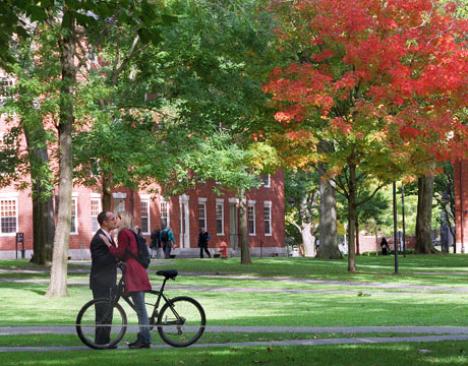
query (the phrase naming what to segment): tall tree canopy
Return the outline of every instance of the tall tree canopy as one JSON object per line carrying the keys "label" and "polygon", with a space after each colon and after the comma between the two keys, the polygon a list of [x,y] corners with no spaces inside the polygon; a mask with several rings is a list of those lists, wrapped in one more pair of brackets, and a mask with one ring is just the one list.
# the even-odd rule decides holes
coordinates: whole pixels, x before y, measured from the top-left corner
{"label": "tall tree canopy", "polygon": [[348,197],[349,239],[350,244],[348,269],[352,272],[356,271],[354,257],[354,230],[358,203],[356,199],[356,170],[384,181],[406,174],[430,169],[433,159],[454,159],[466,156],[468,149],[468,128],[461,123],[455,114],[467,100],[467,85],[466,38],[467,22],[454,17],[455,6],[449,3],[444,7],[432,0],[362,0],[351,2],[344,0],[298,0],[292,4],[274,0],[273,8],[279,16],[281,27],[277,31],[283,51],[292,45],[300,45],[297,61],[274,70],[264,90],[271,94],[278,109],[274,118],[288,130],[303,130],[324,140],[333,142],[334,150],[322,155],[322,160],[329,162],[329,175],[336,175],[346,167],[350,175],[345,188]]}

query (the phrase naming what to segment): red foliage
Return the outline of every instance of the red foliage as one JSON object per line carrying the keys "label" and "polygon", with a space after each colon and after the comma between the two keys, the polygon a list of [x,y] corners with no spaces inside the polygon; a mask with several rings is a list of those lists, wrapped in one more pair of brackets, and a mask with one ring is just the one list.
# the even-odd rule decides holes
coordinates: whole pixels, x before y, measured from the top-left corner
{"label": "red foliage", "polygon": [[[308,46],[314,49],[309,62],[292,64],[283,68],[276,68],[271,74],[270,80],[264,87],[264,91],[271,94],[278,107],[275,119],[281,123],[302,122],[311,111],[324,116],[330,115],[329,125],[332,130],[346,136],[353,132],[353,123],[347,122],[349,112],[364,119],[379,118],[386,123],[379,125],[380,131],[388,131],[391,124],[396,125],[401,139],[426,146],[429,152],[438,158],[445,158],[452,153],[460,155],[460,148],[466,147],[467,127],[461,124],[453,115],[468,101],[468,69],[466,36],[468,21],[453,18],[454,4],[448,4],[443,8],[433,0],[297,0],[290,16],[296,17],[304,27],[297,30],[303,39],[305,33],[309,38]],[[295,34],[282,33],[282,40],[297,39]],[[343,101],[348,103],[349,109],[333,108]],[[381,110],[388,111],[389,119],[382,115]],[[451,139],[446,136],[455,133],[455,137]]]}

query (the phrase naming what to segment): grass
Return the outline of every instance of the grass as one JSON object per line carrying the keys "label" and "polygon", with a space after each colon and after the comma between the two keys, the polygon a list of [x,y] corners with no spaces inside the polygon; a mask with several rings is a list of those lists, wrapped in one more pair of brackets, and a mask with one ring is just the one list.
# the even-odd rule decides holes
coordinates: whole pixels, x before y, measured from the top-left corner
{"label": "grass", "polygon": [[111,351],[85,351],[34,353],[2,353],[1,358],[3,366],[23,365],[46,366],[60,365],[65,364],[71,366],[77,365],[98,366],[105,364],[112,364],[113,366],[140,365],[182,366],[187,365],[195,366],[200,365],[206,366],[229,365],[263,365],[274,366],[291,365],[376,366],[414,365],[425,366],[449,366],[468,365],[468,358],[466,354],[466,344],[462,342],[441,342],[439,343],[381,344],[365,345],[342,345],[303,347],[299,346],[279,347],[226,348],[198,349],[194,348],[182,349],[166,349],[131,351],[127,350]]}
{"label": "grass", "polygon": [[[348,274],[346,260],[326,261],[297,258],[254,258],[253,265],[239,265],[239,258],[224,260],[177,259],[154,261],[150,270],[152,283],[158,286],[162,279],[154,275],[156,269],[177,268],[181,274],[176,281],[168,283],[167,292],[170,296],[189,295],[200,301],[206,310],[209,325],[279,326],[441,325],[468,326],[468,257],[459,255],[444,255],[422,256],[410,255],[405,258],[400,257],[400,275],[393,275],[393,257],[357,257],[358,273]],[[355,365],[468,365],[463,342],[419,344],[348,346],[290,347],[235,349],[228,348],[205,350],[192,349],[177,351],[170,349],[138,352],[138,363],[142,365],[157,362],[163,365],[261,364],[274,365],[292,364]],[[89,264],[74,262],[69,265],[69,298],[53,299],[44,296],[47,289],[48,270],[22,261],[0,261],[0,292],[2,299],[0,310],[0,326],[25,325],[72,325],[79,308],[92,297],[87,285]],[[70,365],[83,364],[90,366],[110,362],[116,365],[128,364],[135,353],[119,350],[119,352],[64,352],[24,355],[0,353],[1,365],[52,365],[66,363]],[[205,334],[201,342],[257,341],[262,340],[303,339],[311,337],[333,337],[337,335],[279,334],[225,334]],[[75,335],[0,336],[0,345],[17,344],[54,345],[80,345]],[[128,310],[131,322],[136,323],[136,317]],[[430,349],[429,353],[418,352],[420,348]]]}
{"label": "grass", "polygon": [[[225,343],[235,343],[272,341],[291,340],[320,339],[358,337],[360,338],[369,337],[396,337],[401,335],[397,333],[360,333],[356,334],[348,333],[296,333],[292,332],[284,333],[241,333],[210,333],[208,329],[197,343],[198,344]],[[49,346],[83,346],[76,334],[29,334],[25,335],[0,335],[0,347],[20,347],[35,346],[39,345],[44,347]],[[135,333],[127,332],[123,339],[119,344],[125,350],[126,343],[134,341],[136,337]],[[157,331],[152,332],[152,345],[165,345],[158,335]],[[417,333],[410,336],[428,335]],[[403,336],[408,336],[408,334],[403,334]]]}
{"label": "grass", "polygon": [[[254,265],[240,266],[238,259],[220,260],[205,260],[193,259],[158,261],[152,265],[152,281],[157,287],[162,278],[154,276],[154,269],[165,268],[176,268],[182,273],[175,282],[169,281],[167,291],[171,296],[190,295],[199,300],[205,307],[210,325],[274,325],[341,326],[364,325],[468,325],[468,294],[456,289],[465,286],[465,277],[453,274],[468,272],[468,258],[461,256],[413,256],[401,258],[401,275],[392,275],[392,257],[358,257],[358,274],[347,274],[345,261],[324,261],[299,258],[272,258],[254,259]],[[51,299],[44,296],[47,289],[47,271],[38,274],[41,268],[22,261],[0,261],[0,289],[3,301],[0,310],[0,325],[73,324],[75,316],[81,306],[90,299],[91,294],[87,286],[89,265],[77,263],[70,266],[69,282],[82,283],[69,286],[70,297],[60,299]],[[25,280],[29,277],[43,282],[13,282],[13,280]],[[18,272],[18,268],[24,270],[35,270],[33,274]],[[431,286],[421,290],[416,286]],[[302,281],[324,281],[317,283]]]}

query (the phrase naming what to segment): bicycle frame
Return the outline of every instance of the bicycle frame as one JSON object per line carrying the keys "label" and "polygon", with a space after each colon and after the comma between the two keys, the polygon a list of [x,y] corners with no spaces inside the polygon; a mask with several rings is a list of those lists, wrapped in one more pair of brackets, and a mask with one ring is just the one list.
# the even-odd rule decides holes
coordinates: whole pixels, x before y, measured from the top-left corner
{"label": "bicycle frame", "polygon": [[[164,294],[164,290],[168,279],[169,278],[165,277],[159,291],[153,290],[146,292],[157,296],[157,300],[154,304],[145,302],[145,305],[153,305],[153,310],[150,317],[148,317],[150,321],[150,325],[159,325],[154,323],[158,316],[158,312],[161,299],[163,299],[165,303],[169,303],[169,305],[173,313],[176,317],[178,322],[183,321],[170,302],[170,299]],[[122,275],[117,286],[116,296],[112,300],[112,304],[118,303],[121,297],[135,312],[137,310],[130,296],[124,294],[124,288],[125,288],[123,272],[124,272],[124,266],[119,265],[122,271]],[[170,325],[166,323],[165,325]]]}

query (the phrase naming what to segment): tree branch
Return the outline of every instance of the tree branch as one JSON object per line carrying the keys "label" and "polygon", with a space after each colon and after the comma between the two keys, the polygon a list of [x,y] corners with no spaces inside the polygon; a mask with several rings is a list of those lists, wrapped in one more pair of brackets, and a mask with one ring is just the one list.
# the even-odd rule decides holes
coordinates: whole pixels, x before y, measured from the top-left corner
{"label": "tree branch", "polygon": [[367,202],[373,198],[378,191],[388,184],[389,183],[383,183],[376,188],[371,195],[366,198],[361,200],[356,203],[356,207],[358,207],[366,202]]}

